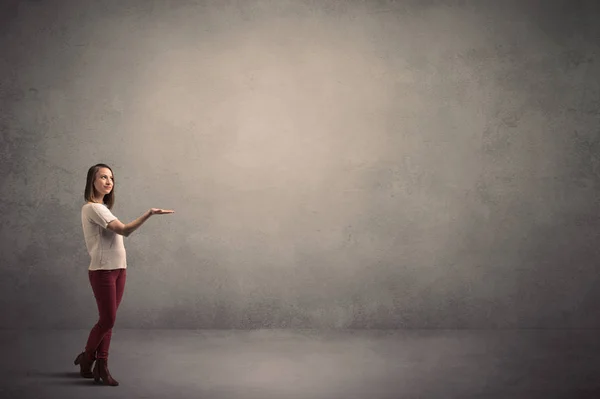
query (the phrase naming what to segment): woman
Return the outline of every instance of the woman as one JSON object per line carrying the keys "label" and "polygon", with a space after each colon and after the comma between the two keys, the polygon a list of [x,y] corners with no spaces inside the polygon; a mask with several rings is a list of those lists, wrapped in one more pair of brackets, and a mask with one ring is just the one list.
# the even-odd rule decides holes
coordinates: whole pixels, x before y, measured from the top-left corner
{"label": "woman", "polygon": [[[101,163],[91,167],[88,171],[84,197],[87,202],[82,207],[82,225],[87,249],[91,259],[88,270],[89,278],[98,307],[99,319],[90,332],[84,351],[77,356],[74,363],[80,366],[80,375],[86,378],[94,378],[96,382],[101,381],[106,385],[117,386],[118,382],[111,376],[107,366],[109,347],[117,310],[123,295],[126,278],[126,253],[123,242],[123,236],[127,237],[144,223],[151,215],[175,213],[174,211],[155,208],[150,209],[137,219],[125,225],[110,212],[115,202],[114,185],[114,178],[111,167]],[[92,372],[94,360],[96,363]]]}

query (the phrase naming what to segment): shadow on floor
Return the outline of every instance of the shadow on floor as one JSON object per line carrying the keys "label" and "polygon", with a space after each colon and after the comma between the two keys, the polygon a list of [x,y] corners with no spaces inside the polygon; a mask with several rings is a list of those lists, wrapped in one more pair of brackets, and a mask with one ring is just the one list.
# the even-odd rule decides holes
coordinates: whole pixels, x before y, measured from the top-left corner
{"label": "shadow on floor", "polygon": [[31,378],[37,378],[46,379],[45,384],[56,385],[79,386],[101,386],[104,384],[96,383],[93,378],[82,378],[78,372],[74,371],[41,371],[38,370],[34,371],[29,371],[25,373],[25,376]]}
{"label": "shadow on floor", "polygon": [[30,371],[26,372],[26,376],[30,377],[53,378],[75,378],[83,380],[79,373],[75,371],[41,371],[37,370],[35,371]]}

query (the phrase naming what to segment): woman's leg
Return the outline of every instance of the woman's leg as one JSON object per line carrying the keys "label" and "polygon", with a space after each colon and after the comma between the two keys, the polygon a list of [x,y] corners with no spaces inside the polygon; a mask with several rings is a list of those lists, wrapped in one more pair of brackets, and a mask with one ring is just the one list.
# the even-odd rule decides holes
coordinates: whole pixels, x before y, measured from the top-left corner
{"label": "woman's leg", "polygon": [[97,303],[99,314],[99,319],[90,332],[85,350],[89,357],[93,357],[93,353],[97,352],[96,358],[101,359],[106,359],[108,355],[108,347],[110,343],[110,335],[103,348],[99,348],[100,344],[104,341],[114,325],[116,319],[117,301],[117,286],[116,281],[120,274],[119,269],[115,270],[101,270],[89,271],[89,278]]}
{"label": "woman's leg", "polygon": [[97,358],[102,359],[107,359],[108,357],[111,339],[112,337],[112,327],[116,318],[116,313],[123,297],[126,279],[126,269],[117,269],[118,273],[115,273],[114,279],[115,301],[115,311],[114,309],[115,316],[112,321],[111,327],[104,335],[102,339],[97,348]]}

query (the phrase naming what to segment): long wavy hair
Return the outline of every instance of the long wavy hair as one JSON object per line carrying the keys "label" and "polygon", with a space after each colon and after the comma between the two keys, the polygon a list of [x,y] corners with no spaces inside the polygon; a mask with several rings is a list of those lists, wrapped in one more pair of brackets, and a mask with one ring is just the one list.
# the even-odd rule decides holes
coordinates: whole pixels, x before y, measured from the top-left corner
{"label": "long wavy hair", "polygon": [[[86,184],[84,193],[84,197],[86,201],[92,202],[95,195],[94,181],[97,173],[100,168],[108,168],[113,174],[113,180],[114,178],[114,174],[111,168],[107,164],[99,163],[89,168],[87,175]],[[107,207],[107,208],[112,209],[115,201],[115,182],[113,181],[111,193],[104,195],[103,202]]]}

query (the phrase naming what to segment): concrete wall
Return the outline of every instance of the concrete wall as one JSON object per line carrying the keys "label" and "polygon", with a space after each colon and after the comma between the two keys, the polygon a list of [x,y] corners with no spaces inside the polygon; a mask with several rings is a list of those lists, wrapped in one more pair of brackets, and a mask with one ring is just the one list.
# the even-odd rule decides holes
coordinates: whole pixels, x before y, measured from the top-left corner
{"label": "concrete wall", "polygon": [[89,260],[83,240],[80,215],[87,168],[100,161],[112,165],[116,182],[116,216],[128,223],[152,206],[175,209],[175,215],[155,216],[125,241],[129,260],[126,293],[117,318],[118,328],[561,328],[600,327],[598,282],[600,165],[598,5],[593,1],[241,1],[46,1],[3,1],[0,25],[1,235],[0,328],[90,328],[98,314],[87,276]]}

